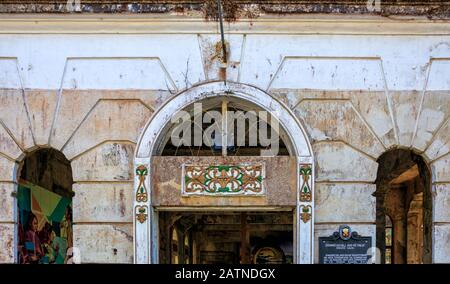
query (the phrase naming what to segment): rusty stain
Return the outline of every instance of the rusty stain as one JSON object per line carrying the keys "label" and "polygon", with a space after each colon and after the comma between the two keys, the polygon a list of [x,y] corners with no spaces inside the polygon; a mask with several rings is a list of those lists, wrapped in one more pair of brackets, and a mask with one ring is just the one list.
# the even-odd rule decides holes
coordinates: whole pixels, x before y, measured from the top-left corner
{"label": "rusty stain", "polygon": [[125,200],[125,196],[123,190],[120,190],[119,197],[120,195],[119,200],[120,203],[119,208],[121,216],[125,216],[126,210]]}
{"label": "rusty stain", "polygon": [[[222,5],[223,17],[224,21],[233,22],[239,17],[241,10],[239,6],[236,1],[230,0],[221,0]],[[218,16],[218,11],[217,0],[204,0],[203,10],[204,14],[206,20],[212,20],[217,21],[219,17]]]}
{"label": "rusty stain", "polygon": [[221,67],[219,70],[219,79],[222,80],[226,80],[227,78],[226,68]]}
{"label": "rusty stain", "polygon": [[[220,40],[213,42],[207,37],[199,36],[204,67],[205,72],[208,79],[218,78],[220,80],[227,80],[227,66],[224,62],[222,46],[222,42]],[[227,51],[227,62],[230,57],[230,46],[229,42],[225,41],[225,47]],[[236,62],[232,63],[230,62],[230,68],[236,68]]]}
{"label": "rusty stain", "polygon": [[227,58],[224,58],[222,43],[223,42],[219,41],[215,43],[214,47],[214,51],[212,57],[211,56],[210,60],[218,59],[221,63],[227,62],[229,58],[230,52],[230,46],[228,42],[226,41],[225,40],[225,45],[227,56]]}

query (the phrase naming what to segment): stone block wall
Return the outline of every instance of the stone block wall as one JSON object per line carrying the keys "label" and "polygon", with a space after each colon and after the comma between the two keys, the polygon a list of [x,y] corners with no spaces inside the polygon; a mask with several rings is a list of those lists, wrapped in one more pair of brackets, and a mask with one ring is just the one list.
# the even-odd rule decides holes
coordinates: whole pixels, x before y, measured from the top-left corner
{"label": "stone block wall", "polygon": [[[133,222],[132,211],[134,150],[140,134],[154,112],[171,96],[196,84],[221,78],[220,65],[213,48],[220,38],[215,30],[200,31],[170,32],[170,23],[164,22],[164,32],[143,34],[105,32],[94,29],[90,33],[78,34],[45,32],[45,27],[37,34],[31,29],[20,34],[0,33],[0,262],[14,262],[14,240],[16,169],[26,153],[40,147],[52,147],[62,152],[71,163],[74,183],[74,242],[81,252],[81,261],[86,263],[133,262]],[[330,235],[343,222],[361,234],[375,237],[375,182],[378,165],[376,159],[388,149],[396,147],[412,148],[423,156],[431,167],[434,198],[434,263],[450,262],[450,142],[449,138],[450,90],[450,33],[435,36],[402,32],[403,24],[396,30],[374,35],[358,28],[358,23],[338,22],[333,25],[354,29],[354,34],[337,33],[302,34],[300,30],[278,33],[276,24],[266,24],[255,21],[253,27],[260,32],[244,29],[238,23],[227,25],[230,61],[226,71],[226,79],[259,87],[289,106],[304,125],[314,149],[316,173],[315,190],[315,238]],[[417,22],[418,30],[423,31],[429,22]],[[157,21],[143,23],[158,29]]]}

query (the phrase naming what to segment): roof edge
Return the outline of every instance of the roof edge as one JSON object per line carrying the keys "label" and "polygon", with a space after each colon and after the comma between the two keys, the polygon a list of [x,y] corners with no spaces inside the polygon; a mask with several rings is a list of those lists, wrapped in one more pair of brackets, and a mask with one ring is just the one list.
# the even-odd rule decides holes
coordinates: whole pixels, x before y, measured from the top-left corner
{"label": "roof edge", "polygon": [[[382,0],[380,5],[373,5],[375,0],[364,1],[366,0],[328,1],[323,0],[307,1],[280,0],[276,1],[256,1],[222,0],[224,19],[229,22],[244,18],[257,18],[263,15],[322,14],[351,15],[407,16],[419,16],[431,19],[450,19],[450,1],[422,1],[410,0],[398,1]],[[131,1],[119,0],[113,1],[79,0],[37,0],[33,1],[25,0],[4,0],[0,5],[0,13],[15,14],[15,13],[38,14],[44,13],[59,14],[160,14],[174,13],[185,15],[193,13],[201,15],[205,20],[217,20],[216,0],[192,1],[171,0],[159,1]]]}

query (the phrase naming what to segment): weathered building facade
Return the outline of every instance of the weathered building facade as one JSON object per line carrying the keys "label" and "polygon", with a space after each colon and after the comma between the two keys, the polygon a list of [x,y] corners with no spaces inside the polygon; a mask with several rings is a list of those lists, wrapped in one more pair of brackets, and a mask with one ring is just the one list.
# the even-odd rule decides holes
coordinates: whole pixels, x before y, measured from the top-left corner
{"label": "weathered building facade", "polygon": [[[381,10],[369,11],[365,1],[329,4],[322,1],[295,3],[291,1],[223,1],[223,43],[215,1],[85,1],[68,9],[66,1],[15,1],[0,2],[0,263],[21,262],[21,211],[40,212],[32,201],[28,211],[21,207],[21,186],[48,190],[69,200],[58,217],[54,217],[63,199],[57,199],[49,213],[58,227],[56,234],[75,247],[82,263],[240,263],[257,262],[257,255],[268,254],[287,263],[319,263],[318,238],[329,236],[345,223],[361,235],[372,237],[373,253],[382,262],[405,263],[450,263],[450,5],[446,1],[408,3],[382,2]],[[203,103],[209,109],[225,113],[231,109],[246,111],[265,111],[274,115],[280,126],[280,151],[277,156],[261,155],[262,147],[237,149],[233,147],[189,148],[172,148],[168,145],[173,129],[172,116],[181,110],[194,111],[194,103]],[[220,191],[209,186],[211,180],[218,180]]]}

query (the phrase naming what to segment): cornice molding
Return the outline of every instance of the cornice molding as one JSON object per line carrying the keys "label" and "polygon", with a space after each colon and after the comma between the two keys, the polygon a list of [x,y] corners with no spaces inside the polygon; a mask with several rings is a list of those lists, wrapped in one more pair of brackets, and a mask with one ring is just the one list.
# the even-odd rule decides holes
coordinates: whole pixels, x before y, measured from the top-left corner
{"label": "cornice molding", "polygon": [[[219,32],[218,23],[197,17],[170,15],[69,15],[50,15],[13,14],[0,16],[0,34],[200,34],[215,34]],[[374,16],[364,16],[358,17],[323,15],[301,16],[261,17],[257,19],[244,19],[225,24],[225,32],[229,34],[290,34],[365,35],[450,35],[450,20],[428,20],[424,18],[390,18]]]}

